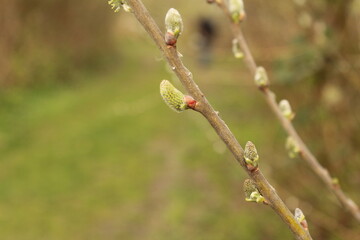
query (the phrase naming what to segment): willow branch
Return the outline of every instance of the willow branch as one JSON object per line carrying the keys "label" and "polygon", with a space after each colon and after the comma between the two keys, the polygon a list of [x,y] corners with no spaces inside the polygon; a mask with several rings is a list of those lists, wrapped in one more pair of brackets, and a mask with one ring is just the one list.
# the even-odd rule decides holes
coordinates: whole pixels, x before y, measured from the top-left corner
{"label": "willow branch", "polygon": [[278,195],[273,187],[269,183],[259,169],[252,171],[248,170],[245,164],[244,156],[244,152],[241,146],[233,134],[223,120],[219,116],[210,104],[202,92],[194,81],[191,73],[183,64],[178,55],[178,53],[175,47],[170,47],[165,44],[164,35],[159,28],[143,4],[141,0],[127,0],[128,3],[137,19],[154,41],[165,57],[167,61],[187,91],[197,102],[196,108],[195,110],[199,112],[205,117],[228,148],[232,153],[235,158],[256,184],[259,190],[273,210],[277,213],[290,229],[294,235],[296,239],[311,239],[310,235],[296,220],[292,214]]}
{"label": "willow branch", "polygon": [[[341,188],[339,184],[335,183],[334,182],[327,169],[323,167],[309,149],[297,132],[291,121],[285,117],[282,113],[276,100],[275,95],[267,86],[263,88],[259,88],[265,96],[266,101],[271,109],[279,120],[285,132],[295,140],[299,148],[301,157],[310,167],[314,172],[325,184],[333,193],[339,201],[353,216],[356,220],[360,222],[360,212],[359,208],[351,198],[347,197]],[[217,5],[219,6],[229,19],[231,24],[231,29],[234,37],[238,40],[245,57],[246,64],[250,71],[253,76],[255,75],[257,69],[257,65],[254,59],[246,41],[243,34],[239,24],[235,23],[231,20],[231,15],[229,11],[223,1],[216,1]]]}

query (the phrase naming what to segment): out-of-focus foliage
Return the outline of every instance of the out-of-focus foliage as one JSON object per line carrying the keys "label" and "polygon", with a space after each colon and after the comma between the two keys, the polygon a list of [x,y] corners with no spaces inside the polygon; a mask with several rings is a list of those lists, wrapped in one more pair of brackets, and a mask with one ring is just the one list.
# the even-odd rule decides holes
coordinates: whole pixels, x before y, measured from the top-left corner
{"label": "out-of-focus foliage", "polygon": [[[114,13],[104,0],[78,1],[60,0],[1,1],[0,26],[2,31],[0,39],[0,239],[147,239],[151,240],[202,239],[291,239],[291,233],[269,207],[245,202],[241,185],[246,177],[204,119],[195,112],[174,113],[163,103],[159,94],[159,83],[167,78],[180,90],[186,92],[166,66],[159,51],[129,13]],[[345,191],[359,204],[360,134],[359,36],[360,0],[284,1],[244,0],[247,16],[242,26],[258,64],[265,67],[278,100],[288,99],[296,115],[293,121],[301,135],[322,164],[336,177]],[[314,239],[356,239],[360,234],[357,223],[339,205],[333,196],[300,158],[290,159],[285,148],[286,136],[255,86],[253,80],[241,59],[233,58],[231,33],[226,19],[214,5],[208,5],[205,1],[143,0],[163,31],[165,13],[174,6],[183,16],[184,29],[177,46],[198,84],[243,145],[248,141],[255,142],[260,158],[259,165],[291,210],[302,208]]]}
{"label": "out-of-focus foliage", "polygon": [[42,84],[55,81],[67,81],[71,80],[73,73],[84,70],[95,69],[100,69],[106,58],[110,59],[114,44],[110,32],[111,27],[110,18],[106,6],[100,1],[41,0],[23,1],[19,0],[9,1],[1,0],[0,17],[0,27],[1,31],[0,46],[1,59],[0,66],[0,85],[27,85],[37,83]]}

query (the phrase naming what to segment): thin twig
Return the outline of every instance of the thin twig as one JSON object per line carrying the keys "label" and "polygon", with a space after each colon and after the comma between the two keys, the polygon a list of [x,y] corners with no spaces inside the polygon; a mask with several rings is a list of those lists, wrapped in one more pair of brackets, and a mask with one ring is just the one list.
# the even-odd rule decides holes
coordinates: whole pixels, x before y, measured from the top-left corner
{"label": "thin twig", "polygon": [[[351,198],[347,197],[341,188],[339,184],[334,184],[333,178],[329,174],[328,170],[323,167],[312,153],[299,135],[293,125],[291,121],[289,120],[282,114],[277,102],[276,101],[275,94],[267,87],[260,89],[263,93],[267,102],[272,110],[279,120],[282,126],[288,135],[292,137],[297,143],[300,150],[300,154],[303,160],[309,164],[311,168],[334,194],[342,205],[350,212],[357,221],[360,221],[360,212],[359,208]],[[250,71],[253,76],[255,75],[257,67],[256,63],[245,39],[239,24],[235,23],[231,20],[231,16],[229,11],[223,1],[216,1],[217,5],[221,8],[229,19],[231,24],[231,29],[234,37],[238,40],[244,54],[246,64]]]}
{"label": "thin twig", "polygon": [[286,206],[277,194],[275,190],[268,182],[259,169],[255,171],[251,171],[247,169],[243,155],[244,151],[229,128],[210,104],[193,79],[190,71],[185,67],[180,59],[177,51],[175,47],[168,47],[165,43],[163,34],[143,4],[141,0],[127,0],[136,18],[145,29],[165,56],[169,64],[178,77],[184,87],[193,98],[197,101],[196,110],[202,114],[208,121],[225,144],[232,153],[237,161],[255,182],[259,190],[271,207],[282,219],[291,230],[293,233],[296,239],[312,239],[310,235],[296,220],[293,215]]}

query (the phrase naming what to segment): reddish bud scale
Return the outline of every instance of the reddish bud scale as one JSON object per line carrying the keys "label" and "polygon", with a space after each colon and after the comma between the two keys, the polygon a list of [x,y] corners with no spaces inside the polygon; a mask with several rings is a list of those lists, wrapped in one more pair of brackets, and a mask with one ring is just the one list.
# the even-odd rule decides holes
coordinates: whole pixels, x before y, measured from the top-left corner
{"label": "reddish bud scale", "polygon": [[165,37],[165,41],[168,46],[175,46],[177,42],[177,38],[170,32],[166,32]]}
{"label": "reddish bud scale", "polygon": [[188,108],[195,109],[196,105],[197,105],[197,101],[196,100],[195,101],[193,97],[186,95],[185,97],[184,95],[184,100]]}
{"label": "reddish bud scale", "polygon": [[308,230],[308,225],[306,220],[304,220],[300,222],[300,225],[306,230]]}
{"label": "reddish bud scale", "polygon": [[251,172],[259,171],[258,170],[258,166],[253,166],[249,164],[246,164],[247,169]]}

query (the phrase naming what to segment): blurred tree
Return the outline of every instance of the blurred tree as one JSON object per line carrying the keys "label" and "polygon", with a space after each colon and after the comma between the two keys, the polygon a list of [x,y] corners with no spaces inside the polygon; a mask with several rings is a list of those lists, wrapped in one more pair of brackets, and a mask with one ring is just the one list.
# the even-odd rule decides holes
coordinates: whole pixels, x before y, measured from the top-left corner
{"label": "blurred tree", "polygon": [[3,85],[44,83],[54,81],[68,81],[71,77],[72,72],[80,71],[85,68],[89,70],[100,66],[106,57],[111,55],[110,47],[113,43],[110,34],[109,16],[101,1],[76,2],[68,0],[43,0],[25,1],[15,0],[6,2],[6,7],[0,8],[0,25],[3,36],[0,40],[0,49],[2,57],[0,61],[0,84]]}
{"label": "blurred tree", "polygon": [[[292,48],[294,57],[284,58],[276,62],[278,79],[285,84],[281,87],[284,93],[297,102],[296,106],[300,106],[298,113],[300,127],[308,142],[313,148],[320,161],[336,176],[340,178],[345,191],[352,195],[351,190],[355,186],[359,186],[360,182],[357,172],[359,163],[353,159],[359,159],[358,147],[360,143],[360,132],[358,127],[360,116],[360,97],[359,93],[360,87],[359,77],[360,67],[358,58],[360,53],[359,37],[360,1],[350,1],[324,0],[322,1],[299,1],[306,3],[297,5],[298,22],[300,29]],[[314,207],[332,214],[340,224],[346,227],[354,224],[353,219],[349,218],[345,211],[331,208],[319,199],[312,203]],[[328,238],[333,229],[319,228],[319,236],[322,239]]]}

